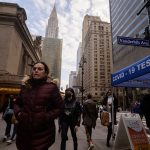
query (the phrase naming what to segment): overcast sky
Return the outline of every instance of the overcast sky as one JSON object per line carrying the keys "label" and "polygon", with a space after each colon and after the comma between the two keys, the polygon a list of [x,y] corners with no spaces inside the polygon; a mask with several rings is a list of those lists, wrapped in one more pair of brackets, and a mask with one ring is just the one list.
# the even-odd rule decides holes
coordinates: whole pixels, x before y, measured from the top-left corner
{"label": "overcast sky", "polygon": [[55,2],[56,6],[59,24],[59,39],[63,39],[62,60],[61,86],[64,88],[69,81],[69,75],[70,71],[75,71],[76,69],[76,55],[79,44],[79,42],[81,42],[82,35],[81,30],[82,32],[82,25],[83,19],[86,14],[96,16],[100,16],[101,20],[104,21],[110,22],[109,11],[109,0],[0,0],[0,2],[8,2],[15,3],[19,4],[20,7],[24,8],[27,14],[27,19],[26,23],[28,27],[31,34],[37,34],[35,35],[45,36],[46,26],[48,22],[48,19],[52,10]]}

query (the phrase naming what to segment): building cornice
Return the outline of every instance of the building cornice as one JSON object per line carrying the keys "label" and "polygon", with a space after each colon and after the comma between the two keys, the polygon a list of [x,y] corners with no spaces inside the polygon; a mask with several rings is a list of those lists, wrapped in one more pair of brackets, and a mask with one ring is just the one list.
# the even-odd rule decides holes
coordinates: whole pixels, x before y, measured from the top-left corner
{"label": "building cornice", "polygon": [[[33,60],[34,61],[40,60],[40,59],[37,54],[33,44],[33,40],[31,35],[27,27],[25,22],[27,18],[25,10],[17,5],[18,4],[6,3],[0,2],[0,17],[1,25],[6,25],[13,26],[19,34],[23,42],[23,43],[27,48],[27,52],[31,57]],[[6,6],[8,8],[5,8]],[[5,12],[4,10],[5,9]]]}

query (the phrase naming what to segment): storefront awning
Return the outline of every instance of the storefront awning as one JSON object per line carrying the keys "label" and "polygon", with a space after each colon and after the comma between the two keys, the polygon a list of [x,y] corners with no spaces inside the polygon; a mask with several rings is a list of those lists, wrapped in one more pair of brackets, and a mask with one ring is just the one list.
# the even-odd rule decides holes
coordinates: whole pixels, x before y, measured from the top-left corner
{"label": "storefront awning", "polygon": [[112,86],[125,87],[135,87],[139,88],[141,87],[146,88],[150,88],[150,55],[140,60],[135,63],[128,66],[112,74]]}

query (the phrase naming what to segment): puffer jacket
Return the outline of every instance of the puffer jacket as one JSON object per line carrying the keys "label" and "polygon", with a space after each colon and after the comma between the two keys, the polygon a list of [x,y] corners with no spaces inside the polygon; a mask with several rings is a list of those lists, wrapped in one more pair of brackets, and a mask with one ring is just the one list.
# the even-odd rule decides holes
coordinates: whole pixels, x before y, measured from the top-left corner
{"label": "puffer jacket", "polygon": [[44,81],[39,84],[36,84],[31,87],[23,86],[21,91],[18,97],[15,102],[14,107],[15,115],[18,121],[17,131],[16,144],[18,150],[45,150],[47,149],[54,143],[55,139],[55,128],[54,119],[57,118],[61,111],[62,103],[63,103],[59,90],[56,85],[56,84]]}

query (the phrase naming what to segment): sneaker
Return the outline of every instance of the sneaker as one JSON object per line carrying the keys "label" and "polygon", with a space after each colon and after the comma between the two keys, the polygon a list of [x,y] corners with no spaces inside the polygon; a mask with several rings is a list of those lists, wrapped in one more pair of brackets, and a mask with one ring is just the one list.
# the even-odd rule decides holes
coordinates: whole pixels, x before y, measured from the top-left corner
{"label": "sneaker", "polygon": [[90,142],[90,147],[93,148],[94,146],[92,142]]}
{"label": "sneaker", "polygon": [[89,142],[89,146],[88,150],[92,150],[94,147],[93,143],[92,142],[92,141]]}
{"label": "sneaker", "polygon": [[12,140],[7,140],[6,143],[8,144],[12,144]]}

